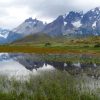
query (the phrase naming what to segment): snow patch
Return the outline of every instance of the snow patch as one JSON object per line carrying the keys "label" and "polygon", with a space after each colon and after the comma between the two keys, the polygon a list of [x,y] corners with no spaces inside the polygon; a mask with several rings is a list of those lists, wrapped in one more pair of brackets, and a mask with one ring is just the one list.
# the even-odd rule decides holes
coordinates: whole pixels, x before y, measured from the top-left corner
{"label": "snow patch", "polygon": [[99,36],[96,32],[95,35],[95,36]]}
{"label": "snow patch", "polygon": [[96,21],[95,21],[92,26],[92,27],[96,27]]}
{"label": "snow patch", "polygon": [[64,26],[68,25],[67,24],[67,22],[64,22]]}
{"label": "snow patch", "polygon": [[67,14],[63,15],[64,20],[65,19],[69,13],[65,13]]}
{"label": "snow patch", "polygon": [[3,35],[1,34],[0,33],[0,37],[2,37],[6,39],[8,36],[8,34]]}
{"label": "snow patch", "polygon": [[96,10],[92,9],[92,13],[93,12]]}
{"label": "snow patch", "polygon": [[82,25],[80,21],[79,21],[72,23],[74,26],[78,28]]}
{"label": "snow patch", "polygon": [[97,16],[99,13],[97,10],[96,12]]}

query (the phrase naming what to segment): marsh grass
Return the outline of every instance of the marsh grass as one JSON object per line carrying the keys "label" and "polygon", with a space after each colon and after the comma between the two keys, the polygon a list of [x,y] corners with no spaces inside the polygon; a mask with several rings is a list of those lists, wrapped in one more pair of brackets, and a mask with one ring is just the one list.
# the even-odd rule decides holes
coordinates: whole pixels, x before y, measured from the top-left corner
{"label": "marsh grass", "polygon": [[[81,77],[79,81],[78,78],[70,75],[66,72],[65,71],[63,72],[57,71],[53,71],[51,72],[45,72],[40,75],[35,76],[31,75],[29,79],[30,80],[23,81],[14,79],[14,78],[9,79],[6,77],[0,77],[0,100],[100,100],[99,96],[96,91],[98,90],[99,92],[99,87],[97,90],[93,91],[90,90],[92,89],[85,90],[86,87],[82,88],[82,83],[84,86],[85,81],[81,80]],[[84,89],[84,92],[83,90]]]}

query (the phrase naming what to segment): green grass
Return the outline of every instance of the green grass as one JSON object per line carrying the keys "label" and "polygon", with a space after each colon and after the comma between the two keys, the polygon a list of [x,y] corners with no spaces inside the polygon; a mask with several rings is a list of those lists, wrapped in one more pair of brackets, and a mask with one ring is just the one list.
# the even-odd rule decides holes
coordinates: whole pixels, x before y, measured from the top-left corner
{"label": "green grass", "polygon": [[54,44],[50,46],[46,47],[47,46],[43,46],[46,44],[31,45],[25,45],[27,44],[23,45],[1,45],[0,48],[0,52],[7,52],[18,53],[22,52],[20,53],[38,53],[42,54],[47,53],[47,54],[51,53],[55,54],[54,53],[62,54],[67,53],[71,54],[69,53],[78,54],[87,54],[100,55],[100,47],[88,46],[90,47],[85,47],[82,45],[68,45]]}
{"label": "green grass", "polygon": [[[46,36],[48,35],[43,35],[39,34],[39,36],[37,35],[31,35],[24,38],[20,40],[14,42],[14,43],[3,45],[0,46],[0,52],[15,52],[30,53],[46,53],[44,52],[49,53],[71,53],[69,52],[74,53],[80,53],[95,54],[100,55],[100,47],[95,47],[95,45],[100,44],[100,36],[96,37],[98,36],[83,38],[75,38],[59,37],[61,38],[57,37],[54,38],[50,37]],[[46,43],[50,43],[52,45],[48,46],[45,46]]]}
{"label": "green grass", "polygon": [[[18,52],[25,53],[41,53],[39,54],[48,53],[57,53],[59,54],[64,53],[62,54],[66,53],[83,54],[90,54],[99,55],[100,57],[100,47],[95,47],[95,45],[99,45],[100,43],[100,36],[89,37],[85,38],[75,38],[59,37],[61,38],[57,37],[53,38],[52,37],[48,37],[46,34],[42,35],[40,34],[38,35],[34,34],[36,35],[31,35],[24,38],[20,40],[18,40],[13,43],[4,45],[0,45],[0,52],[5,52],[20,53]],[[52,45],[47,46],[46,47],[46,43],[50,43]]]}
{"label": "green grass", "polygon": [[45,35],[47,34],[42,35],[44,34],[37,34],[39,35],[35,34],[36,35],[30,35],[26,37],[25,37],[22,39],[16,41],[11,44],[22,45],[27,45],[25,44],[35,45],[36,43],[36,45],[40,44],[44,44],[48,42],[50,42],[52,44],[58,44],[69,45],[73,45],[71,44],[76,45],[93,45],[97,43],[100,43],[100,36],[92,36],[88,37],[88,36],[85,38],[76,38],[62,37],[52,37]]}
{"label": "green grass", "polygon": [[[84,84],[84,83],[81,79],[83,78],[81,78],[77,79],[77,78],[70,75],[66,72],[54,71],[52,72],[45,73],[37,76],[30,76],[30,79],[25,81],[18,80],[5,78],[4,77],[0,77],[0,99],[3,100],[100,100],[100,98],[98,94],[97,95],[97,90],[91,91],[92,90],[88,88],[88,91],[86,87],[82,88],[82,85],[79,84]],[[80,81],[78,80],[80,79]]]}

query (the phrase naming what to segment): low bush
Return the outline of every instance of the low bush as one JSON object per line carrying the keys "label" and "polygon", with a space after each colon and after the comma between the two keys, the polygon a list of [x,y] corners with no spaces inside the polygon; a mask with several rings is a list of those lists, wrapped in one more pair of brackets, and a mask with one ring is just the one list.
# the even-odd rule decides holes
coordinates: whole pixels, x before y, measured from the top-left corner
{"label": "low bush", "polygon": [[100,47],[100,43],[96,44],[94,46],[96,49],[96,47]]}

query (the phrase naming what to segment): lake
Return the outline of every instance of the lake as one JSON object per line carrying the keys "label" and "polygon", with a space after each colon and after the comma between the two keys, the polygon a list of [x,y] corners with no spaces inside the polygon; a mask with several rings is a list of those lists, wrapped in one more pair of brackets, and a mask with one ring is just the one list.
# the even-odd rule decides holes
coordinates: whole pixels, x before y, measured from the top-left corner
{"label": "lake", "polygon": [[3,75],[8,75],[6,76],[12,77],[13,76],[18,78],[19,77],[29,76],[31,74],[37,75],[38,74],[42,71],[58,70],[62,71],[66,71],[72,75],[77,75],[83,73],[85,73],[87,76],[92,77],[99,79],[100,75],[100,57],[97,56],[97,57],[89,55],[81,55],[65,54],[49,54],[45,55],[41,54],[34,54],[12,53],[0,53],[0,74]]}

